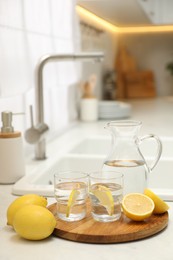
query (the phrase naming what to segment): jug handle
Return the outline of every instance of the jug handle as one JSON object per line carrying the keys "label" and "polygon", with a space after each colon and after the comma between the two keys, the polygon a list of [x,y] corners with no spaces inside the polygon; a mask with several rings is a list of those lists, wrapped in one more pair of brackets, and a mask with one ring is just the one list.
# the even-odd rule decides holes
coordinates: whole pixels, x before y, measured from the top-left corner
{"label": "jug handle", "polygon": [[[142,137],[140,137],[139,141],[142,142],[147,139],[155,139],[156,142],[158,146],[156,156],[154,161],[152,165],[149,167],[147,163],[147,165],[151,172],[154,169],[158,162],[161,156],[162,152],[162,143],[158,136],[157,136],[153,134],[148,134],[150,135],[146,135]],[[139,148],[139,150],[141,155],[143,156],[140,150]]]}

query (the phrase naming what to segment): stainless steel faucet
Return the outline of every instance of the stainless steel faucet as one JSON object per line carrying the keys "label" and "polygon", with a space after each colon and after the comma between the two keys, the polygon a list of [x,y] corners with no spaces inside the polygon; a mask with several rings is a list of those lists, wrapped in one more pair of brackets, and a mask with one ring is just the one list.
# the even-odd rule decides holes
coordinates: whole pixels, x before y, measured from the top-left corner
{"label": "stainless steel faucet", "polygon": [[64,61],[69,60],[94,61],[99,62],[104,58],[104,54],[102,53],[80,53],[76,54],[61,54],[45,55],[41,57],[37,65],[36,70],[36,77],[35,98],[36,122],[35,127],[33,121],[33,116],[32,107],[30,111],[31,117],[31,128],[27,129],[25,133],[25,138],[27,142],[31,144],[35,144],[35,159],[39,160],[43,160],[46,159],[46,149],[45,134],[48,130],[49,128],[45,122],[44,121],[44,103],[43,82],[43,70],[45,65],[50,62]]}

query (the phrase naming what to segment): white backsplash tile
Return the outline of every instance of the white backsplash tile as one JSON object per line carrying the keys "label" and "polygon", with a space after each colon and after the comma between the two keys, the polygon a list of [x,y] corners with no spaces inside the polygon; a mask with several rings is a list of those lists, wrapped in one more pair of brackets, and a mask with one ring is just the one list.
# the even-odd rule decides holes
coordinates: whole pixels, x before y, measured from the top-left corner
{"label": "white backsplash tile", "polygon": [[64,1],[51,0],[51,4],[52,22],[52,31],[55,36],[65,39],[70,39],[73,37],[72,32],[73,32],[72,23],[74,10],[75,2],[74,0],[62,0]]}
{"label": "white backsplash tile", "polygon": [[9,27],[18,28],[22,29],[23,28],[23,24],[22,7],[22,1],[24,0],[1,0],[0,3],[0,25],[8,26]]}
{"label": "white backsplash tile", "polygon": [[51,118],[52,108],[52,102],[50,97],[50,93],[51,89],[48,89],[44,88],[44,101],[43,99],[44,103],[44,120],[45,122],[50,128],[52,130]]}
{"label": "white backsplash tile", "polygon": [[50,35],[51,31],[50,16],[50,9],[49,0],[23,0],[24,16],[25,26],[26,30],[39,33],[48,34]]}
{"label": "white backsplash tile", "polygon": [[[58,85],[64,85],[68,84],[70,85],[75,83],[73,82],[78,82],[80,78],[81,73],[80,75],[81,69],[80,71],[81,66],[81,63],[79,62],[73,61],[69,59],[69,61],[64,62],[62,61],[57,64],[58,72]],[[75,53],[75,49],[74,44],[72,41],[68,41],[61,39],[54,39],[56,48],[55,46],[56,53],[65,54],[71,54]]]}
{"label": "white backsplash tile", "polygon": [[[30,66],[30,74],[32,79],[33,85],[34,87],[35,81],[35,70],[38,63],[40,59],[43,55],[55,53],[54,52],[52,41],[52,39],[51,38],[44,35],[40,35],[31,33],[28,33],[27,36],[27,40],[29,56]],[[57,75],[55,64],[48,64],[45,66],[44,73],[44,84],[48,87],[55,87],[55,85],[57,85],[57,79],[56,73]]]}
{"label": "white backsplash tile", "polygon": [[67,94],[67,104],[69,113],[68,114],[68,121],[74,121],[75,118],[77,121],[78,116],[78,112],[79,98],[78,91],[79,93],[79,84],[75,84],[77,83],[73,84],[69,86],[68,85]]}
{"label": "white backsplash tile", "polygon": [[67,95],[67,87],[63,86],[65,87],[57,88],[52,88],[50,91],[50,100],[49,105],[51,106],[49,115],[47,113],[47,120],[48,118],[48,117],[51,118],[51,123],[50,121],[51,126],[51,130],[54,132],[57,129],[63,128],[67,125],[68,121],[68,114]]}
{"label": "white backsplash tile", "polygon": [[[27,128],[31,126],[29,111],[29,106],[33,104],[34,120],[35,121],[35,68],[41,56],[45,54],[55,54],[74,53],[76,50],[76,42],[80,42],[76,37],[76,22],[74,14],[75,12],[75,0],[0,0],[0,69],[1,73],[0,82],[0,112],[8,109],[14,112],[25,112],[25,115],[16,117],[17,122],[16,129],[20,130],[24,133]],[[75,120],[77,115],[75,101],[75,89],[74,84],[79,80],[80,66],[73,62],[55,62],[47,64],[44,69],[44,107],[45,121],[49,126],[51,131],[58,131],[68,125],[69,121]]]}
{"label": "white backsplash tile", "polygon": [[1,96],[7,96],[14,95],[22,93],[27,90],[30,86],[28,84],[29,80],[28,67],[28,61],[26,58],[26,51],[24,41],[24,32],[22,31],[16,30],[0,27],[0,69],[1,73],[0,82],[0,90]]}
{"label": "white backsplash tile", "polygon": [[27,128],[31,127],[31,123],[30,110],[30,106],[32,106],[33,112],[33,117],[34,125],[36,121],[35,114],[35,88],[31,88],[25,93],[24,98],[24,110],[26,115],[25,118],[25,126],[26,130]]}
{"label": "white backsplash tile", "polygon": [[69,85],[73,84],[79,80],[78,73],[76,73],[76,69],[77,65],[78,62],[72,61],[67,61],[65,62],[60,62],[58,65],[58,85],[62,86],[63,85]]}
{"label": "white backsplash tile", "polygon": [[73,41],[71,41],[64,39],[59,38],[55,38],[54,41],[55,48],[55,52],[60,54],[69,53],[67,54],[72,53],[74,52],[74,46]]}

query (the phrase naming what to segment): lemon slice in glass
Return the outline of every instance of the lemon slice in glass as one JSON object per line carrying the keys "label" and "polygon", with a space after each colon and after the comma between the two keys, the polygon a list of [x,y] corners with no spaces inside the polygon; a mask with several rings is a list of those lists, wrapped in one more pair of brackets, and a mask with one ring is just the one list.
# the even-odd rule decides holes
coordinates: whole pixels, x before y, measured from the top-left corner
{"label": "lemon slice in glass", "polygon": [[156,214],[161,214],[167,211],[169,208],[168,204],[162,200],[162,199],[149,189],[145,189],[144,192],[144,194],[152,199],[155,205],[155,207],[153,213]]}
{"label": "lemon slice in glass", "polygon": [[151,216],[153,212],[154,208],[154,203],[152,199],[145,195],[140,193],[130,193],[126,195],[125,195],[122,201],[122,206],[124,214],[129,218],[136,221],[142,221],[147,218]]}
{"label": "lemon slice in glass", "polygon": [[100,202],[101,205],[105,207],[109,215],[112,216],[114,212],[114,200],[111,192],[107,187],[100,185],[96,186],[99,188],[96,189],[91,191],[97,198]]}
{"label": "lemon slice in glass", "polygon": [[70,213],[71,210],[76,201],[77,198],[80,193],[79,190],[73,189],[70,194],[67,205],[66,213],[66,217],[69,217]]}

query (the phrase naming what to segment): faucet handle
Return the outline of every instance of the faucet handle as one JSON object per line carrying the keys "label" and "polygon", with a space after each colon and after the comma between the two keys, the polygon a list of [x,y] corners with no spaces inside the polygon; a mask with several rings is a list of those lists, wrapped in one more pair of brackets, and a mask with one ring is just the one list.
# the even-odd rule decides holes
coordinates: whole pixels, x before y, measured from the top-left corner
{"label": "faucet handle", "polygon": [[31,123],[31,127],[34,127],[33,112],[33,107],[34,106],[30,105],[30,117]]}
{"label": "faucet handle", "polygon": [[27,142],[31,144],[35,144],[39,142],[42,139],[49,129],[47,125],[44,123],[42,124],[41,124],[34,126],[31,127],[25,131],[25,138]]}
{"label": "faucet handle", "polygon": [[44,123],[40,124],[34,125],[33,114],[33,108],[31,104],[30,107],[30,114],[31,126],[30,128],[26,130],[25,134],[25,138],[27,142],[31,144],[35,144],[39,142],[44,135],[49,129],[47,125],[47,124]]}

